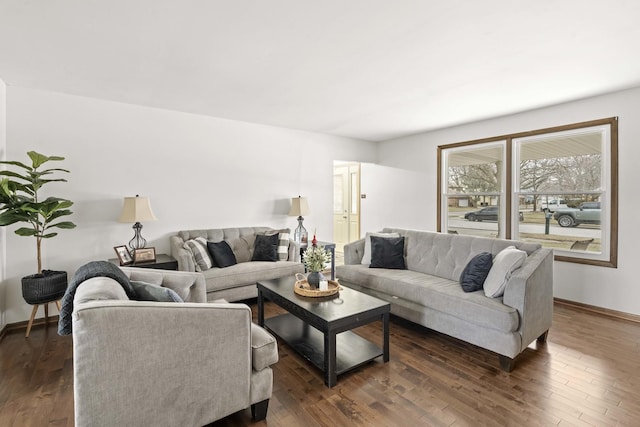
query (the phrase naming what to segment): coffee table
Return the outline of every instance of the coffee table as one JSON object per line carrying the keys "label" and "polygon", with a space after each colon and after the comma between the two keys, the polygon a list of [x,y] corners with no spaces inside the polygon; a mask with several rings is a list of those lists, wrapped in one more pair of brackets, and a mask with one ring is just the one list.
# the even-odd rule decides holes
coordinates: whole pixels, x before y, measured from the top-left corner
{"label": "coffee table", "polygon": [[[389,361],[389,323],[390,303],[344,286],[337,295],[318,298],[300,296],[294,292],[295,277],[279,278],[281,279],[259,281],[257,285],[258,291],[258,323],[268,329],[314,365],[324,372],[324,384],[331,388],[337,383],[337,376],[382,356],[384,364]],[[350,331],[350,330],[378,320],[382,320],[382,348]],[[269,319],[264,319],[264,302],[268,299],[289,312]]]}

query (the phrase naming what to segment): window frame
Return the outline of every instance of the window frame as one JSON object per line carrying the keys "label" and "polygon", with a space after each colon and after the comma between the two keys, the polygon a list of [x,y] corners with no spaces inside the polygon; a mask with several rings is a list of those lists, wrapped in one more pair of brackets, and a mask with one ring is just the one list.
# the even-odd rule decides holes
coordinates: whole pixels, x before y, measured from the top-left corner
{"label": "window frame", "polygon": [[437,146],[437,231],[440,232],[448,226],[443,204],[445,197],[450,196],[443,187],[447,171],[444,156],[453,149],[459,149],[476,145],[505,142],[504,154],[506,158],[503,169],[506,176],[503,185],[503,191],[500,209],[504,216],[501,220],[500,228],[504,230],[502,238],[509,239],[518,234],[516,229],[518,222],[514,220],[512,213],[516,206],[514,187],[514,164],[516,157],[514,150],[514,140],[522,140],[532,137],[577,130],[591,127],[608,126],[609,141],[604,143],[606,150],[602,153],[603,171],[609,174],[603,179],[609,184],[604,191],[608,192],[605,207],[609,208],[604,214],[608,220],[607,229],[602,231],[602,237],[608,245],[608,253],[598,260],[578,252],[574,254],[568,251],[564,251],[560,254],[554,254],[555,260],[560,261],[599,266],[617,268],[618,248],[618,117],[606,118],[541,129],[443,145]]}

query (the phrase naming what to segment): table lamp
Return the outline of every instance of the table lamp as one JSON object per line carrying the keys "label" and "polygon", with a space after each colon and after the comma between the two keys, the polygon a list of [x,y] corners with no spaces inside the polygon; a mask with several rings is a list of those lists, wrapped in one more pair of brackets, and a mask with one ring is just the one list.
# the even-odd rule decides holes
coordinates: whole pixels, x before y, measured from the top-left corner
{"label": "table lamp", "polygon": [[299,196],[291,199],[291,208],[288,215],[291,216],[297,216],[298,223],[298,227],[294,230],[294,241],[298,243],[301,248],[306,248],[308,244],[308,234],[306,230],[303,225],[303,215],[308,215],[310,211],[307,199],[304,197]]}
{"label": "table lamp", "polygon": [[134,231],[134,236],[130,241],[128,246],[133,250],[146,247],[146,240],[141,236],[142,221],[148,221],[157,219],[152,212],[149,199],[146,197],[140,197],[137,195],[134,197],[125,197],[122,212],[119,221],[122,222],[134,223],[133,227]]}

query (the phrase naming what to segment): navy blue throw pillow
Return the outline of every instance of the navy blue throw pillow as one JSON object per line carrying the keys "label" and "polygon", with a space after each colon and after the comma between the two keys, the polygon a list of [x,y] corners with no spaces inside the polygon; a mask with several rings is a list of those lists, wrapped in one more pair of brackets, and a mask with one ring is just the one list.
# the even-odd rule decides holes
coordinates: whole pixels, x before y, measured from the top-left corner
{"label": "navy blue throw pillow", "polygon": [[207,247],[213,259],[216,266],[222,268],[237,264],[237,261],[233,252],[230,246],[226,241],[217,242],[213,242],[207,241]]}
{"label": "navy blue throw pillow", "polygon": [[481,290],[492,266],[492,255],[488,252],[482,252],[471,259],[465,267],[460,277],[460,283],[464,292],[472,292]]}
{"label": "navy blue throw pillow", "polygon": [[371,263],[369,268],[406,269],[404,258],[404,237],[395,237],[391,238],[385,237],[380,237],[372,235],[371,238]]}
{"label": "navy blue throw pillow", "polygon": [[278,261],[278,254],[279,234],[275,234],[271,235],[257,235],[254,246],[254,251],[252,261],[271,261],[273,262]]}

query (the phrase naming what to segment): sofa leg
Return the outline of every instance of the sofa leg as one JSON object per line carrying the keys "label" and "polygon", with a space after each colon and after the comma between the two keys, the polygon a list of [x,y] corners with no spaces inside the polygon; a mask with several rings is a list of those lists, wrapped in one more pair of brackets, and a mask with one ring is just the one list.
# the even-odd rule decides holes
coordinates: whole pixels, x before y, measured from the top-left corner
{"label": "sofa leg", "polygon": [[511,372],[514,369],[515,365],[515,359],[513,359],[503,355],[499,355],[499,359],[500,367],[503,371],[507,372]]}
{"label": "sofa leg", "polygon": [[269,399],[267,399],[260,402],[251,405],[251,409],[252,419],[256,421],[264,420],[267,414]]}
{"label": "sofa leg", "polygon": [[547,330],[537,338],[537,342],[540,343],[546,343],[549,331]]}

